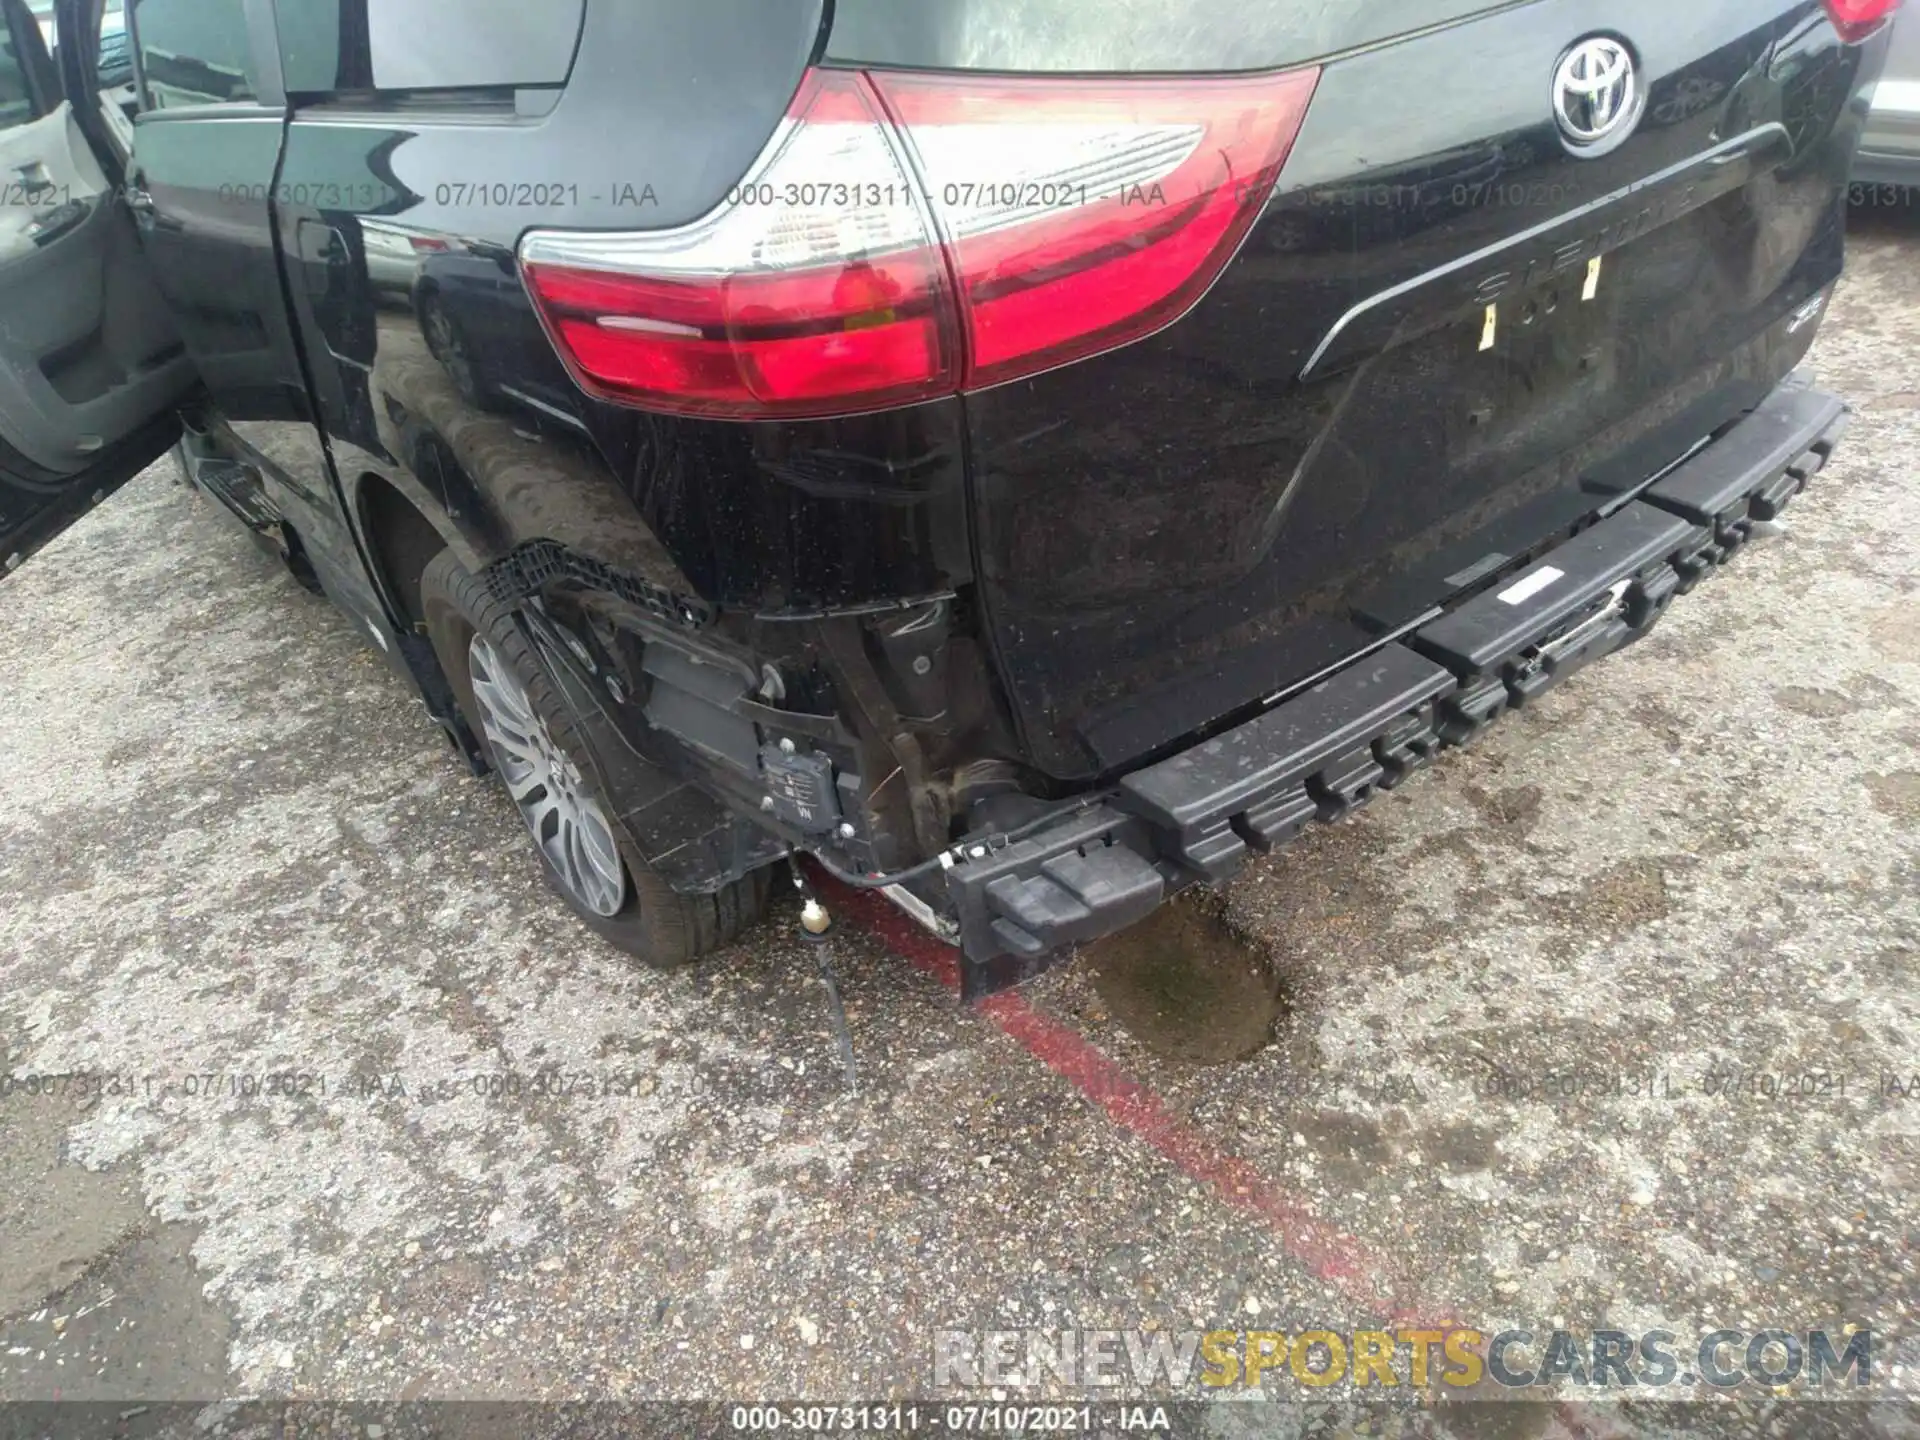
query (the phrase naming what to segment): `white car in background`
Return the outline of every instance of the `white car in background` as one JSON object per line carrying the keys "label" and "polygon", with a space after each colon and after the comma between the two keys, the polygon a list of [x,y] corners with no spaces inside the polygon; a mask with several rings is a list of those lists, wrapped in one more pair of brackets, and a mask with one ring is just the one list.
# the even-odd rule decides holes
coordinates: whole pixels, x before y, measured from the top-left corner
{"label": "white car in background", "polygon": [[1890,53],[1882,78],[1876,83],[1871,110],[1854,174],[1857,185],[1920,187],[1920,10],[1910,4],[1896,20]]}

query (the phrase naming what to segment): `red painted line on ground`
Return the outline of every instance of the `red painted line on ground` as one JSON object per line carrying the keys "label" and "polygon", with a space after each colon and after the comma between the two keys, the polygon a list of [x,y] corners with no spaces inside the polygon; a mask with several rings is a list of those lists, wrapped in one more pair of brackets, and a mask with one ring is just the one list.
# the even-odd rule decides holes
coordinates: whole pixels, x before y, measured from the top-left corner
{"label": "red painted line on ground", "polygon": [[[1319,1221],[1305,1198],[1269,1180],[1244,1159],[1224,1149],[1174,1115],[1158,1095],[1074,1029],[1034,1008],[1018,991],[1006,991],[981,1001],[976,1008],[1043,1064],[1073,1085],[1114,1121],[1228,1203],[1267,1222],[1290,1257],[1318,1279],[1393,1324],[1446,1330],[1451,1326],[1417,1316],[1395,1299],[1382,1277],[1383,1266],[1359,1240]],[[815,870],[815,885],[830,904],[888,948],[957,993],[959,982],[957,955],[877,893],[844,886]]]}
{"label": "red painted line on ground", "polygon": [[[1370,1258],[1362,1242],[1321,1222],[1311,1212],[1306,1199],[1266,1179],[1249,1162],[1220,1147],[1175,1117],[1159,1096],[1075,1030],[1037,1010],[1016,990],[983,999],[976,1008],[1050,1069],[1074,1085],[1117,1123],[1171,1161],[1191,1179],[1217,1192],[1226,1202],[1267,1222],[1290,1257],[1322,1281],[1381,1317],[1388,1326],[1448,1332],[1465,1327],[1430,1310],[1422,1314],[1398,1299],[1380,1282],[1385,1263]],[[958,955],[876,892],[856,890],[809,866],[816,889],[845,916],[887,948],[956,993],[959,988]],[[1553,1417],[1569,1440],[1600,1440],[1580,1405],[1562,1402],[1554,1406]]]}
{"label": "red painted line on ground", "polygon": [[[1305,1198],[1267,1180],[1249,1162],[1223,1149],[1174,1116],[1163,1100],[1077,1031],[1034,1008],[1018,991],[1008,991],[986,998],[976,1008],[1054,1072],[1071,1083],[1123,1127],[1234,1206],[1267,1221],[1289,1255],[1319,1279],[1380,1316],[1388,1326],[1448,1332],[1465,1327],[1458,1321],[1433,1318],[1438,1311],[1417,1312],[1381,1285],[1380,1273],[1389,1267],[1370,1258],[1361,1240],[1326,1226],[1312,1214]],[[957,994],[959,987],[958,956],[877,892],[854,890],[810,865],[814,885],[826,900],[881,944]],[[1574,1440],[1598,1440],[1623,1434],[1608,1423],[1606,1431],[1594,1429],[1598,1417],[1576,1402],[1558,1402],[1551,1413],[1559,1434]]]}

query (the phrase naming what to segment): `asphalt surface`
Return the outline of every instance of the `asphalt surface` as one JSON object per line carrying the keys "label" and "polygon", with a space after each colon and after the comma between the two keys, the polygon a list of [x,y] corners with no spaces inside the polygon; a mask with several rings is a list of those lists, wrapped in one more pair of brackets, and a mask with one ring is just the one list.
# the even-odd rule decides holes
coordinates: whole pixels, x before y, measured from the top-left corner
{"label": "asphalt surface", "polygon": [[[464,771],[347,619],[296,589],[211,503],[156,466],[0,587],[0,1367],[0,1398],[851,1397],[931,1394],[935,1329],[1348,1329],[1441,1315],[1485,1329],[1873,1328],[1888,1386],[1920,1386],[1900,1347],[1920,1311],[1920,1105],[1916,952],[1920,947],[1920,222],[1868,223],[1815,355],[1824,382],[1857,403],[1856,428],[1789,524],[1678,606],[1657,632],[1350,821],[1255,865],[1214,904],[1187,904],[986,1010],[961,1010],[937,978],[844,915],[833,950],[860,1072],[857,1093],[843,1075],[812,953],[793,940],[793,905],[713,962],[668,978],[636,969],[575,924],[541,885],[505,796]],[[1757,1399],[1727,1433],[1812,1433]],[[1515,1409],[1503,1433],[1552,1433],[1568,1415]]]}

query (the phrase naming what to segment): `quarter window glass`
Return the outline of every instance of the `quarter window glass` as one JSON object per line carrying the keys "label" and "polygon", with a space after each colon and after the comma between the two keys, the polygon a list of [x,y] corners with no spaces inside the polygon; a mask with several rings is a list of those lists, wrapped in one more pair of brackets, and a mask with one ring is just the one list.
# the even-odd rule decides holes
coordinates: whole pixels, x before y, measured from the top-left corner
{"label": "quarter window glass", "polygon": [[[367,0],[372,76],[375,89],[533,86],[563,83],[570,69],[583,6],[566,0],[542,5],[520,0],[463,0],[460,25],[447,27],[441,19],[445,0]],[[422,45],[421,36],[434,36],[434,43]]]}
{"label": "quarter window glass", "polygon": [[558,86],[567,79],[584,11],[584,0],[459,0],[456,21],[448,0],[278,0],[277,14],[283,73],[288,93],[401,92]]}
{"label": "quarter window glass", "polygon": [[133,14],[150,106],[156,109],[254,100],[256,96],[242,0],[140,0]]}

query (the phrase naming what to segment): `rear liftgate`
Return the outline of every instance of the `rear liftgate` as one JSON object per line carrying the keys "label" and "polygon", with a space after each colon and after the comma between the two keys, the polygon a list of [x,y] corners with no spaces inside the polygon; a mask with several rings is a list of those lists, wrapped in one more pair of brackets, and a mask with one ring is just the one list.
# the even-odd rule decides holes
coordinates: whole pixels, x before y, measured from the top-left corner
{"label": "rear liftgate", "polygon": [[1740,423],[1614,512],[1477,597],[1247,723],[1121,780],[1113,794],[1059,824],[1007,846],[963,846],[945,872],[948,899],[959,922],[963,997],[977,998],[1036,974],[1061,947],[1108,935],[1147,915],[1171,893],[1196,882],[1220,883],[1239,871],[1250,854],[1292,841],[1311,820],[1337,821],[1429,762],[1442,746],[1467,744],[1509,709],[1526,706],[1577,670],[1647,635],[1671,602],[1721,565],[1751,537],[1755,523],[1772,521],[1825,463],[1849,422],[1846,406],[1799,375],[1791,378]]}

